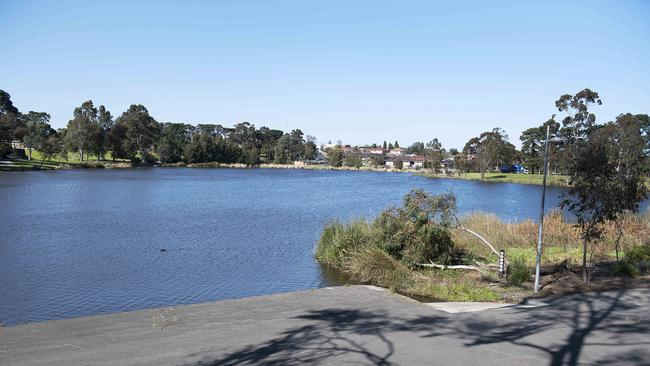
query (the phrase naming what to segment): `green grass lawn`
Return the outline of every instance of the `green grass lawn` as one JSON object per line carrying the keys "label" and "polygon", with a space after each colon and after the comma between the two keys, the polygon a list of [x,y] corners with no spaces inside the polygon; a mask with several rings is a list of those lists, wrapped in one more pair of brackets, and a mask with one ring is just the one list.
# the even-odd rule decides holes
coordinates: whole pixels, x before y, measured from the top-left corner
{"label": "green grass lawn", "polygon": [[48,162],[44,162],[41,167],[41,160],[37,160],[15,159],[17,160],[12,160],[0,162],[0,171],[17,171],[40,170],[48,170],[59,169],[60,167],[58,163]]}
{"label": "green grass lawn", "polygon": [[[448,176],[440,174],[425,173],[421,173],[422,176],[433,178],[460,179],[469,180],[477,180],[487,182],[517,183],[522,184],[527,184],[542,185],[543,179],[543,175],[539,174],[519,174],[497,173],[485,173],[484,179],[481,179],[481,173],[466,173],[458,175],[454,175]],[[547,185],[552,186],[569,186],[569,176],[549,174],[547,177]],[[646,185],[650,190],[650,178],[646,178]]]}
{"label": "green grass lawn", "polygon": [[[462,179],[469,180],[481,180],[487,182],[502,182],[509,183],[532,184],[541,185],[543,180],[543,175],[539,174],[519,174],[497,173],[485,173],[484,179],[481,179],[481,173],[464,173],[466,174],[447,176],[438,174],[424,173],[423,175],[427,177],[434,178]],[[562,175],[547,175],[547,185],[567,186],[569,177]]]}
{"label": "green grass lawn", "polygon": [[105,167],[122,166],[130,163],[125,160],[118,160],[114,163],[112,160],[112,155],[110,151],[105,155],[104,159],[98,162],[97,157],[93,155],[88,155],[89,160],[79,161],[79,154],[70,153],[63,157],[56,155],[50,159],[43,160],[43,156],[38,150],[32,150],[32,159],[6,159],[0,163],[0,171],[17,171],[40,170],[49,170],[71,168],[82,168]]}

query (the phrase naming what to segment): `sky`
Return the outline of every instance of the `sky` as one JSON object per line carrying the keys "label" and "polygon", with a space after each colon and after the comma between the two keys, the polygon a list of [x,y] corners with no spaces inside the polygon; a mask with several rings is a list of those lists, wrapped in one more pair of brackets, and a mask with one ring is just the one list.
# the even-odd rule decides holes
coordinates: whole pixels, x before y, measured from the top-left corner
{"label": "sky", "polygon": [[461,148],[469,138],[498,126],[504,129],[517,147],[522,130],[539,125],[557,112],[553,103],[560,95],[588,88],[599,92],[604,104],[594,109],[599,122],[611,121],[620,113],[650,113],[650,1],[502,1],[494,3],[482,1],[204,1],[0,1],[0,88],[10,93],[14,104],[22,111],[48,111],[54,128],[65,127],[75,107],[89,99],[118,116],[132,104],[143,104],[159,122],[220,123],[229,126],[242,121],[290,131],[297,128],[325,143],[339,140],[350,145],[399,141],[401,146],[437,138],[447,147]]}

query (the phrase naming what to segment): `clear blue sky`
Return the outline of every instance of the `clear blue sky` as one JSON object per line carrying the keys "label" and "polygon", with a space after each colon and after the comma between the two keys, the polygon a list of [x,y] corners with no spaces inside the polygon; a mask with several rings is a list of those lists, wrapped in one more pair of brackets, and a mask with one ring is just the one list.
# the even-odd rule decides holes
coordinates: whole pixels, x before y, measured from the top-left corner
{"label": "clear blue sky", "polygon": [[650,113],[650,1],[555,1],[471,2],[289,1],[101,1],[0,1],[0,88],[8,91],[19,109],[50,112],[54,128],[63,127],[71,117],[73,109],[87,99],[106,105],[116,117],[132,103],[144,104],[158,121],[233,124],[241,120],[286,130],[297,128],[318,138],[319,143],[340,140],[354,144],[399,140],[401,146],[438,137],[446,147],[462,147],[468,138],[497,126],[504,128],[518,147],[520,131],[544,121],[555,112],[554,102],[559,95],[588,87],[599,92],[605,104],[596,110],[601,123],[623,112]]}

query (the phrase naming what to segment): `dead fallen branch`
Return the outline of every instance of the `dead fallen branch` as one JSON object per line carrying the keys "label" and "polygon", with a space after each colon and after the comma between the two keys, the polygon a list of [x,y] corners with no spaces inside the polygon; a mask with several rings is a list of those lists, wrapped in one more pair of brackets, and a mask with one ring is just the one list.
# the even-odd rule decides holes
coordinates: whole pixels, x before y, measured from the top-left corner
{"label": "dead fallen branch", "polygon": [[446,265],[431,263],[422,263],[416,265],[423,267],[443,269],[462,270],[474,270],[478,271],[485,270],[492,270],[490,271],[498,270],[498,266],[489,265],[485,266],[465,265]]}

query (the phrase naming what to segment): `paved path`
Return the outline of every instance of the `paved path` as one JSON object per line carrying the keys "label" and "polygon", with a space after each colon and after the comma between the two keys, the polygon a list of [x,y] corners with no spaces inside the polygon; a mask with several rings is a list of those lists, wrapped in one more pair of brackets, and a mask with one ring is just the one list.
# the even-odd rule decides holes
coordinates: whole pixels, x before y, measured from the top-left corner
{"label": "paved path", "polygon": [[512,365],[587,364],[650,365],[650,290],[635,290],[571,296],[547,301],[550,305],[541,307],[508,307],[477,312],[447,313],[397,295],[360,286],[330,288],[177,307],[172,309],[158,309],[30,324],[0,329],[0,365],[122,365],[135,364],[158,365],[295,365],[299,364],[456,365]]}

